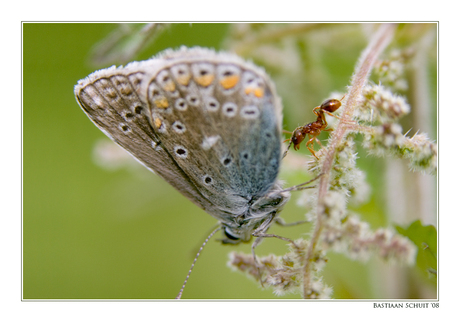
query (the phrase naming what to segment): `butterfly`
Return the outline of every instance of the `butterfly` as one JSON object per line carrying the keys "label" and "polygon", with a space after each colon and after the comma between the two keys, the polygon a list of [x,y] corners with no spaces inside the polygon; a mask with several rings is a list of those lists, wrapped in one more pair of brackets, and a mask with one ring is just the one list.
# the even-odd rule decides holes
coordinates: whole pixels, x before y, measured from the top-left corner
{"label": "butterfly", "polygon": [[83,110],[98,128],[146,167],[160,176],[190,200],[219,221],[225,237],[221,242],[234,244],[248,241],[254,236],[253,250],[263,237],[283,237],[265,233],[273,222],[282,222],[278,215],[289,199],[291,191],[300,189],[311,181],[284,190],[278,177],[282,157],[281,144],[282,106],[274,85],[263,69],[233,54],[198,47],[190,48],[183,47],[177,50],[167,50],[149,60],[131,63],[123,67],[112,67],[100,70],[79,81],[74,90],[78,102]]}

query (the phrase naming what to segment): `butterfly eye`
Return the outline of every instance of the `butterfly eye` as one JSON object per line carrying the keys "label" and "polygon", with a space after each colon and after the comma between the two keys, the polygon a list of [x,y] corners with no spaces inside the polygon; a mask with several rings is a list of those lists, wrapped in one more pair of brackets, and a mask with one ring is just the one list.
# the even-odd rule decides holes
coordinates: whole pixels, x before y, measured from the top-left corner
{"label": "butterfly eye", "polygon": [[235,241],[240,241],[240,238],[234,236],[230,234],[227,230],[228,229],[224,229],[224,233],[228,240],[223,240],[224,243],[235,243]]}

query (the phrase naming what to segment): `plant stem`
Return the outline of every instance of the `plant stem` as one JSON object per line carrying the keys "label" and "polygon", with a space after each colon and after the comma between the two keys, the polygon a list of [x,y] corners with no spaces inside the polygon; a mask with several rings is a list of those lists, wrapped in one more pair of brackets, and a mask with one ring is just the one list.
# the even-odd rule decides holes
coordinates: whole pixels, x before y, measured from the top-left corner
{"label": "plant stem", "polygon": [[354,109],[357,105],[361,95],[364,86],[366,85],[369,74],[377,58],[391,40],[396,26],[393,24],[382,24],[377,31],[372,37],[367,47],[363,52],[356,68],[346,100],[343,106],[342,118],[332,136],[327,148],[321,170],[322,175],[319,182],[318,190],[317,219],[315,227],[306,256],[306,262],[304,267],[303,290],[303,298],[310,298],[310,291],[312,288],[312,265],[316,250],[324,224],[324,214],[325,208],[324,203],[324,199],[328,189],[330,173],[338,146],[350,127],[350,125],[342,121],[350,121],[352,117]]}

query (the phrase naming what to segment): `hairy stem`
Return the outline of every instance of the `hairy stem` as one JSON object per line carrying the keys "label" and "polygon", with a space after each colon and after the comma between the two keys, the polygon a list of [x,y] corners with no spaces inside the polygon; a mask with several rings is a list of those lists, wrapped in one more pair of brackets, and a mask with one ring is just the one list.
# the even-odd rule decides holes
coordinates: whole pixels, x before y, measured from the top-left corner
{"label": "hairy stem", "polygon": [[377,58],[391,40],[395,29],[395,24],[382,24],[377,31],[372,37],[367,47],[363,52],[356,68],[352,80],[350,89],[342,110],[342,118],[332,136],[327,148],[324,159],[321,172],[323,174],[320,179],[318,189],[318,194],[317,217],[316,223],[306,256],[306,262],[304,267],[303,290],[303,298],[309,298],[310,292],[312,288],[312,264],[315,256],[315,252],[324,224],[324,199],[328,189],[330,173],[338,146],[350,127],[345,121],[350,121],[352,117],[354,109],[357,105],[364,86],[366,85],[369,74]]}

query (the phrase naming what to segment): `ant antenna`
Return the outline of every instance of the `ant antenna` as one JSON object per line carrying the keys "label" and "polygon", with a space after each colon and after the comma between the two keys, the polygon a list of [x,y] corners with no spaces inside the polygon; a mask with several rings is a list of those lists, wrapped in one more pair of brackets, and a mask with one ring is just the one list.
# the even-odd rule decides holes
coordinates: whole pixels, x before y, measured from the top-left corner
{"label": "ant antenna", "polygon": [[196,262],[203,249],[207,243],[212,237],[215,233],[221,229],[222,229],[222,226],[219,226],[219,227],[212,231],[205,240],[198,251],[192,264],[189,270],[185,280],[178,294],[175,299],[181,299],[182,294],[190,276]]}

